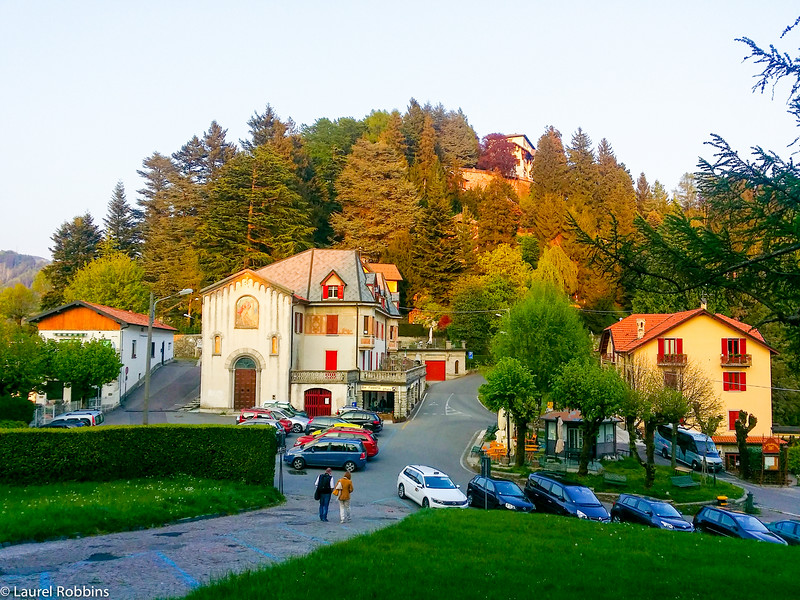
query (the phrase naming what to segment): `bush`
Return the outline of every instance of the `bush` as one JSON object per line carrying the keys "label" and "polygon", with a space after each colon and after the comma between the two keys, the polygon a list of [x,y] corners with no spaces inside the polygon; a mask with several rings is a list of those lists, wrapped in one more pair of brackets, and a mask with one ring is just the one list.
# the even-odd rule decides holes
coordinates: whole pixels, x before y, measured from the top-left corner
{"label": "bush", "polygon": [[275,430],[270,427],[239,428],[227,425],[151,425],[147,426],[113,426],[77,428],[70,430],[27,429],[0,431],[0,482],[19,484],[42,484],[63,481],[107,481],[148,477],[167,477],[180,474],[216,479],[273,485],[276,448]]}
{"label": "bush", "polygon": [[0,421],[21,421],[27,424],[32,421],[35,410],[35,404],[24,398],[20,397],[0,396]]}
{"label": "bush", "polygon": [[789,472],[795,475],[800,475],[800,445],[796,444],[788,448],[788,468]]}
{"label": "bush", "polygon": [[21,421],[5,420],[0,420],[0,429],[14,429],[29,428],[29,423]]}

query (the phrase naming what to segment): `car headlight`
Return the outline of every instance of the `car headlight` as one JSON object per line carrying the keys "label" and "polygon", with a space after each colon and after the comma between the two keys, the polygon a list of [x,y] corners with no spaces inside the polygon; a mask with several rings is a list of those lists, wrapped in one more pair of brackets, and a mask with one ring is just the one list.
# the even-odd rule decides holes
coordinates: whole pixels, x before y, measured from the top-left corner
{"label": "car headlight", "polygon": [[516,507],[513,504],[506,502],[504,505],[505,508],[511,510],[515,510]]}
{"label": "car headlight", "polygon": [[587,519],[589,518],[584,512],[579,509],[576,512],[576,514],[578,518]]}
{"label": "car headlight", "polygon": [[660,521],[660,525],[665,528],[670,529],[674,529],[674,527],[671,523],[661,520]]}

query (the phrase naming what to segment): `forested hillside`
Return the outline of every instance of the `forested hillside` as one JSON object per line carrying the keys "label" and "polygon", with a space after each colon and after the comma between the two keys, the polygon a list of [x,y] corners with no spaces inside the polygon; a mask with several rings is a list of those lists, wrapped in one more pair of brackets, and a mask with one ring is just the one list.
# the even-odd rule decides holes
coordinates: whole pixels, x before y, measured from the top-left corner
{"label": "forested hillside", "polygon": [[43,258],[19,254],[12,251],[4,251],[0,250],[0,288],[8,286],[13,286],[20,283],[28,287],[31,286],[35,276],[48,261]]}

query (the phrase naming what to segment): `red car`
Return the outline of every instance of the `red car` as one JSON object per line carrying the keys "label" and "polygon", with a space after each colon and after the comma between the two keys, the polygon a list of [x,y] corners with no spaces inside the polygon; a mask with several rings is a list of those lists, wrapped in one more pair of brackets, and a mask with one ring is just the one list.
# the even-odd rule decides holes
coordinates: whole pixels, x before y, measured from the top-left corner
{"label": "red car", "polygon": [[[261,418],[274,420],[272,413],[267,409],[255,407],[248,409],[243,409],[237,417],[235,422],[239,424],[247,420]],[[277,419],[283,427],[286,433],[292,432],[293,423],[287,419],[283,418],[284,419]]]}
{"label": "red car", "polygon": [[342,427],[333,427],[316,433],[299,437],[294,444],[296,446],[302,446],[311,441],[325,437],[326,438],[356,439],[362,441],[367,454],[367,458],[372,458],[378,454],[378,447],[377,442],[370,432],[362,429],[350,429]]}

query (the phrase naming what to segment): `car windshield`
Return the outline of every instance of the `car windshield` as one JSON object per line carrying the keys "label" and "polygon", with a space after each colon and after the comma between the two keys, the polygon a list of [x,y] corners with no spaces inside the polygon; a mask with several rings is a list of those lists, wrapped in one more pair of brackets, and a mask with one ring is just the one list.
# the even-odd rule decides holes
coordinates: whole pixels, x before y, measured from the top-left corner
{"label": "car windshield", "polygon": [[763,523],[754,517],[747,515],[737,515],[735,518],[740,526],[744,529],[748,531],[761,532],[768,532],[768,530]]}
{"label": "car windshield", "polygon": [[713,441],[709,440],[708,442],[700,440],[696,440],[697,451],[699,455],[717,455],[717,450]]}
{"label": "car windshield", "polygon": [[523,497],[523,492],[515,483],[507,481],[494,481],[497,493],[501,495],[510,496]]}
{"label": "car windshield", "polygon": [[566,494],[568,498],[577,504],[584,505],[600,505],[599,502],[592,492],[592,491],[585,487],[577,486],[566,487]]}
{"label": "car windshield", "polygon": [[653,511],[656,516],[665,517],[678,518],[682,518],[680,513],[671,505],[667,503],[653,503],[652,506]]}
{"label": "car windshield", "polygon": [[436,489],[453,489],[456,487],[451,480],[447,476],[443,475],[438,475],[434,476],[425,476],[425,483],[426,487]]}

